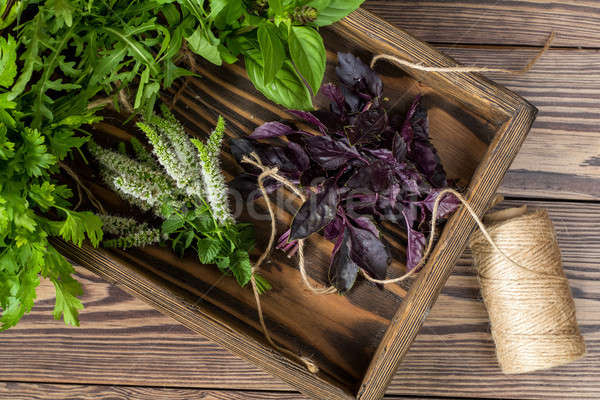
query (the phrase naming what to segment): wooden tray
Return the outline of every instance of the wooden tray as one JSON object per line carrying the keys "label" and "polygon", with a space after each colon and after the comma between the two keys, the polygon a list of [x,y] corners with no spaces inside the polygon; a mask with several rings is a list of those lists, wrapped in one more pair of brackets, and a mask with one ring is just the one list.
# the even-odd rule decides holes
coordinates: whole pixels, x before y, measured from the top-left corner
{"label": "wooden tray", "polygon": [[[262,298],[266,321],[276,342],[294,351],[310,357],[321,367],[318,374],[309,373],[303,366],[272,349],[266,342],[261,331],[251,290],[239,288],[231,278],[222,277],[215,266],[200,265],[192,255],[181,260],[164,248],[133,249],[128,252],[77,247],[60,241],[54,242],[58,249],[70,259],[118,285],[188,327],[277,376],[310,396],[323,399],[377,399],[382,397],[389,382],[439,294],[475,225],[462,207],[448,221],[429,261],[415,281],[380,288],[361,280],[347,296],[316,296],[304,289],[294,261],[276,250],[264,275],[275,287]],[[535,117],[536,109],[520,97],[477,74],[451,73],[425,73],[381,64],[376,68],[383,77],[386,97],[402,112],[419,92],[429,112],[432,139],[439,152],[449,177],[457,179],[468,187],[466,196],[479,216],[486,210],[498,186],[526,136]],[[269,102],[252,88],[242,67],[235,65],[219,68],[200,62],[201,79],[189,79],[164,95],[192,136],[203,136],[212,129],[219,113],[227,119],[229,136],[245,136],[264,121],[292,118],[285,111]],[[361,9],[323,32],[328,49],[328,78],[334,81],[335,51],[351,51],[368,61],[375,54],[384,53],[433,66],[456,66],[456,62],[402,31]],[[312,238],[307,245],[307,268],[315,282],[325,284],[332,244],[321,238]],[[138,131],[130,125],[122,125],[118,119],[109,117],[95,127],[97,140],[104,141],[124,140]],[[134,212],[98,183],[99,179],[90,169],[80,168],[89,185],[111,210],[127,214]],[[403,233],[395,226],[386,226],[385,232],[396,260],[390,269],[390,278],[404,271]],[[299,204],[292,203],[277,211],[281,234]],[[259,235],[258,248],[264,248],[269,222],[260,222],[255,224]],[[225,154],[223,164],[231,177],[240,171],[231,156]]]}

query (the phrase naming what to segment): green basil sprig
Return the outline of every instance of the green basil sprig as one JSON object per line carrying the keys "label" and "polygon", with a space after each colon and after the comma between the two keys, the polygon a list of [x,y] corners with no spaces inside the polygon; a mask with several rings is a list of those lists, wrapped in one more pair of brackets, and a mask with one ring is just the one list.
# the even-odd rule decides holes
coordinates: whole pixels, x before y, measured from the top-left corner
{"label": "green basil sprig", "polygon": [[183,10],[196,18],[197,25],[186,37],[190,50],[217,65],[235,62],[240,56],[244,57],[248,74],[255,87],[271,100],[290,109],[313,109],[312,96],[319,90],[325,73],[326,55],[322,37],[318,31],[319,27],[329,25],[343,18],[359,7],[363,0],[210,0],[206,2],[198,0],[177,0]]}

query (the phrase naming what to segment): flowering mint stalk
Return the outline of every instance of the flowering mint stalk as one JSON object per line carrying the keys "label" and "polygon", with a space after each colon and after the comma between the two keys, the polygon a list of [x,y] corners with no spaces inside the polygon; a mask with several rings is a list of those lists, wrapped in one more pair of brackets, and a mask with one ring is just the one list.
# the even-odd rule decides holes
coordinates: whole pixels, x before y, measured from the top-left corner
{"label": "flowering mint stalk", "polygon": [[105,247],[116,247],[124,249],[135,247],[143,247],[153,245],[159,243],[161,239],[160,229],[150,227],[147,223],[141,223],[131,218],[127,218],[109,215],[100,215],[100,218],[103,222],[103,228],[104,232],[110,234],[118,236],[117,238],[110,239],[102,241]]}
{"label": "flowering mint stalk", "polygon": [[232,223],[234,219],[230,211],[227,196],[227,189],[220,165],[219,158],[221,146],[224,134],[225,123],[223,118],[220,116],[215,130],[211,134],[206,144],[196,139],[191,139],[192,143],[197,147],[201,163],[201,170],[205,188],[205,192],[213,214],[217,221],[222,224]]}
{"label": "flowering mint stalk", "polygon": [[198,199],[202,199],[204,194],[202,181],[197,172],[200,168],[200,163],[197,152],[191,142],[183,127],[174,117],[169,111],[163,108],[163,115],[167,118],[163,119],[156,116],[151,117],[149,121],[144,123],[138,123],[137,125],[146,135],[153,146],[153,150],[158,160],[167,172],[174,180],[178,188],[185,191],[188,196]]}
{"label": "flowering mint stalk", "polygon": [[101,175],[106,183],[134,205],[139,206],[143,211],[153,208],[156,214],[160,217],[160,208],[166,202],[172,202],[177,198],[178,192],[170,178],[157,168],[131,159],[125,155],[101,147],[90,140],[88,147],[92,155],[99,163],[101,167]]}

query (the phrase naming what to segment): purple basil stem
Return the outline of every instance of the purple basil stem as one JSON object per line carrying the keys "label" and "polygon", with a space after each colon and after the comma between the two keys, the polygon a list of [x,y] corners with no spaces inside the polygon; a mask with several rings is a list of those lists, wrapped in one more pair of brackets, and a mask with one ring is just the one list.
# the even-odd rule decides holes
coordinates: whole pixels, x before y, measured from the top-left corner
{"label": "purple basil stem", "polygon": [[289,229],[282,234],[278,240],[278,244],[275,248],[283,251],[288,254],[286,255],[289,257],[293,256],[298,250],[299,246],[297,241],[289,241],[290,231]]}
{"label": "purple basil stem", "polygon": [[332,102],[332,108],[334,112],[341,116],[345,114],[345,99],[343,94],[341,90],[337,86],[332,83],[328,83],[322,87],[322,93],[329,98]]}
{"label": "purple basil stem", "polygon": [[294,129],[285,124],[278,122],[267,122],[255,129],[249,137],[256,140],[264,139],[283,136],[293,133]]}
{"label": "purple basil stem", "polygon": [[327,134],[327,127],[316,117],[311,113],[306,111],[296,110],[288,110],[288,112],[302,119],[318,128],[321,133],[326,134]]}

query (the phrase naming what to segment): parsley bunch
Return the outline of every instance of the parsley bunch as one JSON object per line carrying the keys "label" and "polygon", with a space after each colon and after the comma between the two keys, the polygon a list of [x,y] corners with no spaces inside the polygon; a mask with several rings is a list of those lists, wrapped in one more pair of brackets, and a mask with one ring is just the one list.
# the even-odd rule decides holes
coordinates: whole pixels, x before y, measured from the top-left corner
{"label": "parsley bunch", "polygon": [[103,236],[101,220],[89,211],[73,211],[69,200],[73,194],[67,186],[59,184],[54,177],[59,170],[59,163],[73,150],[85,144],[86,138],[74,134],[83,125],[97,121],[84,96],[76,95],[58,98],[52,104],[54,118],[52,122],[33,128],[31,123],[34,118],[30,103],[11,101],[15,98],[7,88],[13,87],[17,75],[16,58],[16,41],[10,36],[0,38],[0,306],[2,313],[0,320],[0,331],[13,326],[32,308],[41,276],[50,280],[56,288],[55,318],[59,319],[62,315],[67,324],[78,325],[78,311],[83,306],[77,297],[82,292],[80,284],[72,277],[73,267],[48,241],[48,237],[57,236],[81,246],[86,237],[94,245],[98,245]]}

